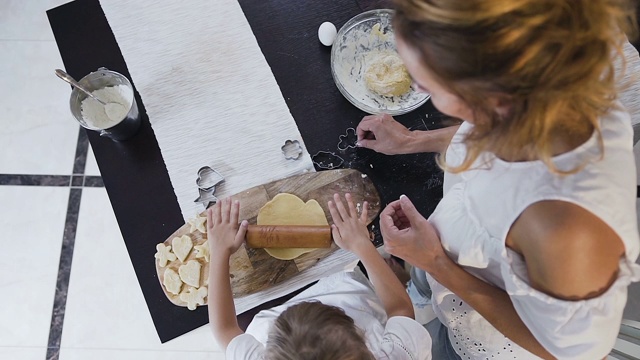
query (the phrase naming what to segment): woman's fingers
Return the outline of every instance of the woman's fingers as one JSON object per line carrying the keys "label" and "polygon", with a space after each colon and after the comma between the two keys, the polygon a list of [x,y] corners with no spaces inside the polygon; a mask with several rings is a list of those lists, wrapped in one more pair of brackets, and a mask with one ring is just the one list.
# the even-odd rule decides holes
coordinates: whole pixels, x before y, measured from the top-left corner
{"label": "woman's fingers", "polygon": [[352,197],[350,193],[346,193],[345,195],[345,199],[346,199],[350,217],[357,217],[357,211],[352,199]]}

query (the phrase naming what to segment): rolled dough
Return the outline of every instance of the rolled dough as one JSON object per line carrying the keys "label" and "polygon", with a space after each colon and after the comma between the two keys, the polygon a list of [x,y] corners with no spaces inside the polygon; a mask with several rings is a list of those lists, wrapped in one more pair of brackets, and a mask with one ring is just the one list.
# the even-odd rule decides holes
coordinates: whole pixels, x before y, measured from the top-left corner
{"label": "rolled dough", "polygon": [[[259,211],[257,218],[257,225],[329,225],[325,214],[319,203],[315,200],[310,200],[306,203],[297,196],[287,193],[280,193],[262,207]],[[273,257],[282,260],[291,260],[305,253],[316,250],[312,248],[268,248],[264,250]]]}

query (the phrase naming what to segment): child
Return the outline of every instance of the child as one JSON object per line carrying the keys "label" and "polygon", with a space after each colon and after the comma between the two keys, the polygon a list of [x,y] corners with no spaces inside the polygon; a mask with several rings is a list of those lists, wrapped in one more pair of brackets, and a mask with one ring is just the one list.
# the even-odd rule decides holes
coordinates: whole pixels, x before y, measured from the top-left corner
{"label": "child", "polygon": [[[398,51],[418,89],[430,93],[432,104],[442,112],[463,121],[461,126],[425,131],[410,131],[386,114],[363,118],[357,129],[359,145],[388,154],[438,151],[444,170],[444,197],[427,221],[406,196],[388,205],[379,218],[386,251],[417,267],[413,284],[431,299],[437,318],[431,327],[434,357],[438,359],[529,359],[533,358],[602,359],[612,350],[618,332],[630,282],[640,280],[640,268],[635,262],[640,251],[636,213],[636,177],[630,117],[618,100],[614,63],[626,41],[625,30],[638,31],[630,1],[618,0],[397,0],[394,27]],[[442,347],[446,355],[435,355]]]}
{"label": "child", "polygon": [[362,204],[364,209],[359,217],[349,193],[345,195],[346,205],[336,193],[328,205],[333,218],[332,235],[337,245],[357,255],[364,265],[371,283],[360,272],[340,273],[324,278],[283,305],[259,313],[248,327],[246,334],[238,327],[229,279],[229,258],[243,243],[247,225],[246,220],[238,224],[239,202],[226,199],[217,203],[207,211],[207,229],[211,255],[210,264],[208,305],[210,322],[214,336],[229,359],[354,360],[386,359],[399,360],[431,359],[429,334],[414,318],[413,307],[404,287],[369,240],[369,234],[365,224],[367,217],[367,203]]}

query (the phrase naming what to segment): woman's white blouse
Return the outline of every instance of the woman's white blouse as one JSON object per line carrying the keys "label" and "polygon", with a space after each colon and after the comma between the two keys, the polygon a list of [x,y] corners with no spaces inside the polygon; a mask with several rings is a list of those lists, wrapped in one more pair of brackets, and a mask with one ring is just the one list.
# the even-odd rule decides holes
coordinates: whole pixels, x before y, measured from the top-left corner
{"label": "woman's white blouse", "polygon": [[[632,150],[632,133],[629,116],[625,111],[614,110],[600,120],[604,145],[604,157],[601,157],[596,134],[575,150],[552,158],[560,169],[569,170],[586,161],[587,165],[578,173],[562,176],[551,173],[542,161],[509,163],[484,154],[471,169],[460,174],[445,173],[444,197],[429,219],[439,233],[443,246],[450,257],[471,274],[506,291],[509,295],[518,314],[539,342],[553,355],[562,359],[601,359],[609,353],[616,339],[627,295],[627,287],[631,282],[640,280],[640,266],[634,264],[640,250],[636,212],[636,180],[635,163]],[[506,235],[516,218],[530,205],[543,200],[558,200],[570,202],[582,207],[600,218],[618,234],[626,248],[626,256],[620,260],[620,269],[617,280],[604,294],[596,298],[578,301],[566,301],[551,297],[532,288],[529,283],[526,265],[523,259],[505,246]],[[527,359],[536,357],[509,340],[474,310],[427,274],[433,293],[433,306],[438,317],[449,329],[449,337],[457,353],[464,359]],[[461,162],[465,154],[465,147],[462,142],[464,135],[473,125],[463,122],[446,153],[446,162],[455,165]]]}

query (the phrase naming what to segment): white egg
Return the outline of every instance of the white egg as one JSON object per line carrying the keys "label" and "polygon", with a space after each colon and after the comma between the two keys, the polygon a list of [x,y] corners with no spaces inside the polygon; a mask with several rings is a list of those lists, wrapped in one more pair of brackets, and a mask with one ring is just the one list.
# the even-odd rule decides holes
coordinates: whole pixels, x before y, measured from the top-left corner
{"label": "white egg", "polygon": [[319,40],[323,45],[327,46],[331,46],[336,39],[337,31],[335,25],[330,22],[325,22],[320,25],[318,32],[318,36]]}

